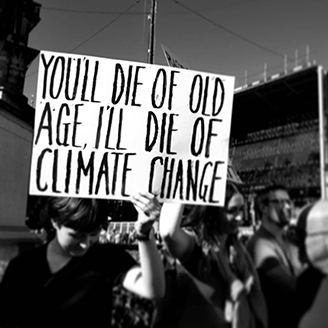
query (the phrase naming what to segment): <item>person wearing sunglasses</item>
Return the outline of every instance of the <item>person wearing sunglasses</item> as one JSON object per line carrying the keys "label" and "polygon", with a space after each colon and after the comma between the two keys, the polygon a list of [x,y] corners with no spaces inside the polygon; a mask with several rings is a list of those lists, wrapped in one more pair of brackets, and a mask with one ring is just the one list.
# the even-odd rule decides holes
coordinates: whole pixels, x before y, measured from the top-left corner
{"label": "person wearing sunglasses", "polygon": [[319,288],[317,276],[321,274],[301,261],[298,248],[290,239],[286,238],[293,214],[293,204],[288,191],[283,185],[273,185],[260,190],[257,195],[255,201],[255,208],[256,214],[261,222],[259,227],[247,243],[247,248],[257,268],[263,292],[266,300],[268,312],[269,328],[297,328],[302,317],[309,308]]}

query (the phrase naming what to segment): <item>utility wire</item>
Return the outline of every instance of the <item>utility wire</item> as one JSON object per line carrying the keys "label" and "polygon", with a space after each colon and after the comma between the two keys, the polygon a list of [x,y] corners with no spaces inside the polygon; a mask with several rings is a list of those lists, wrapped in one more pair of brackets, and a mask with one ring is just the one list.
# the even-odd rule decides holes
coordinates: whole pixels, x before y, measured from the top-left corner
{"label": "utility wire", "polygon": [[285,56],[275,51],[261,45],[239,34],[234,32],[223,26],[213,21],[194,10],[176,0],[173,0],[175,3],[186,9],[194,14],[199,17],[216,26],[230,34],[231,34],[238,38],[259,48],[277,56],[282,57],[284,58]]}
{"label": "utility wire", "polygon": [[138,3],[140,2],[140,0],[136,0],[135,3],[134,3],[130,6],[124,11],[117,16],[103,27],[96,32],[92,35],[77,46],[68,52],[70,53],[81,47],[83,45],[89,41],[105,29],[117,20],[122,16],[125,14],[133,7]]}
{"label": "utility wire", "polygon": [[[69,51],[67,52],[70,53],[71,53],[89,41],[105,29],[112,24],[122,16],[126,14],[130,9],[140,2],[140,0],[136,0],[135,2],[124,11],[119,13],[119,15],[117,16],[112,20],[89,37],[82,42],[78,45]],[[38,72],[36,71],[26,76],[26,78],[36,74]]]}
{"label": "utility wire", "polygon": [[[67,12],[82,14],[95,14],[114,15],[118,15],[122,13],[123,12],[104,11],[99,11],[85,10],[67,9],[63,8],[47,7],[43,7],[42,5],[41,9],[44,10],[52,11]],[[144,15],[144,13],[142,12],[136,12],[134,13],[127,13],[125,14],[134,15]],[[139,2],[141,0],[137,1]]]}

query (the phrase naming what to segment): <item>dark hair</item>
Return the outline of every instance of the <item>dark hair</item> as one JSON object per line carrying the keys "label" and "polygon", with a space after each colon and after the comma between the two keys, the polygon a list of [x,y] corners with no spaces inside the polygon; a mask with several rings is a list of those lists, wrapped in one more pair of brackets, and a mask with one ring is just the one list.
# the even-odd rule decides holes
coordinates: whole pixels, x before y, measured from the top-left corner
{"label": "dark hair", "polygon": [[263,205],[267,205],[269,200],[269,194],[278,190],[282,190],[287,192],[288,194],[288,189],[283,185],[277,184],[273,184],[262,189],[257,192],[254,203],[254,208],[256,216],[258,220],[261,220],[262,213],[262,209],[261,209]]}
{"label": "dark hair", "polygon": [[188,212],[187,216],[183,221],[183,226],[190,227],[195,231],[199,240],[211,245],[218,244],[220,237],[228,232],[229,228],[229,224],[226,215],[226,208],[233,195],[240,193],[240,192],[236,185],[229,181],[226,186],[226,190],[225,201],[224,207],[214,206],[207,205],[207,206],[196,205],[188,208]]}
{"label": "dark hair", "polygon": [[226,187],[225,202],[225,208],[227,208],[227,206],[232,197],[236,194],[242,194],[240,190],[235,183],[231,182],[232,181],[227,181]]}
{"label": "dark hair", "polygon": [[68,227],[81,232],[91,232],[101,228],[106,228],[108,217],[106,202],[101,200],[82,198],[72,198],[52,197],[48,203],[48,214],[51,219],[59,225]]}
{"label": "dark hair", "polygon": [[88,233],[93,232],[101,228],[106,229],[108,222],[108,204],[106,200],[101,200],[82,198],[56,197],[49,197],[46,203],[39,214],[43,217],[42,221],[45,222],[44,228],[47,232],[47,239],[50,240],[55,236],[55,231],[51,224],[51,220],[60,226],[64,226],[75,230],[79,232]]}

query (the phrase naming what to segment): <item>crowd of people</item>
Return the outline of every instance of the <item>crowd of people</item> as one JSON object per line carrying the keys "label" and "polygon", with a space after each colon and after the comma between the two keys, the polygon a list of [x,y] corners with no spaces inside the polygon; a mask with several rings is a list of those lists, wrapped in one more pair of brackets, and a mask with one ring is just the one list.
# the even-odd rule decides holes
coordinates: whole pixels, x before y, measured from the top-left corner
{"label": "crowd of people", "polygon": [[[151,315],[146,324],[153,328],[175,327],[238,328],[298,328],[301,319],[310,308],[326,273],[311,261],[306,242],[306,224],[291,223],[293,212],[293,204],[285,186],[274,185],[260,190],[254,200],[254,210],[260,223],[251,237],[247,240],[240,238],[240,226],[246,213],[245,202],[240,186],[227,180],[224,206],[187,205],[167,202],[161,204],[156,197],[148,193],[140,193],[130,199],[139,214],[131,237],[137,244],[138,259],[114,240],[101,241],[101,231],[107,231],[109,203],[103,200],[76,198],[49,197],[40,212],[47,231],[44,243],[30,251],[21,254],[9,262],[0,285],[0,327],[55,327],[59,326],[80,327],[90,326],[99,327],[115,327],[115,293],[117,286],[143,300],[149,300]],[[312,207],[308,206],[300,215],[304,221]],[[156,233],[153,228],[155,221],[159,228]],[[127,307],[121,316],[127,316]]]}

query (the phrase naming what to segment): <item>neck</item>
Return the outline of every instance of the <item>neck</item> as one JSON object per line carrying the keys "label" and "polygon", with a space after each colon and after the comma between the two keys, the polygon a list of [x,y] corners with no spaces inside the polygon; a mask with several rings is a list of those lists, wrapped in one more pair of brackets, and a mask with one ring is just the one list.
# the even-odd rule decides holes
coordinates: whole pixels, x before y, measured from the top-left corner
{"label": "neck", "polygon": [[262,224],[266,230],[267,230],[273,234],[276,238],[282,238],[283,231],[283,227],[280,226],[274,222],[272,222],[269,220],[264,218]]}
{"label": "neck", "polygon": [[58,271],[64,267],[72,258],[72,256],[68,253],[62,249],[62,248],[59,244],[57,238],[55,237],[56,238],[52,239],[48,245],[47,250],[47,259],[51,273],[54,273]]}

